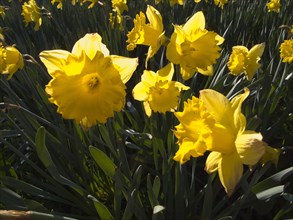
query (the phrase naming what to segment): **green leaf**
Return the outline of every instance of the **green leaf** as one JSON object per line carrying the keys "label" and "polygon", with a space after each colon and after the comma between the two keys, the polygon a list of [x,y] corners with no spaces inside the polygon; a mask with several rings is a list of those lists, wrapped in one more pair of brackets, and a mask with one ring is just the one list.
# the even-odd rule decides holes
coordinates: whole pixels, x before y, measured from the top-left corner
{"label": "green leaf", "polygon": [[290,167],[277,173],[264,180],[260,182],[254,186],[252,188],[252,192],[256,194],[261,192],[265,190],[275,186],[285,179],[293,173],[293,167]]}
{"label": "green leaf", "polygon": [[90,198],[94,203],[95,209],[96,207],[97,212],[101,219],[106,220],[110,220],[114,219],[114,218],[106,206],[95,198],[93,196],[89,195],[88,194],[88,198]]}
{"label": "green leaf", "polygon": [[164,210],[165,208],[165,207],[160,205],[156,205],[153,209],[153,214],[156,214]]}
{"label": "green leaf", "polygon": [[90,153],[97,164],[105,173],[107,175],[112,178],[114,177],[116,167],[112,160],[102,151],[95,147],[91,146],[89,148]]}
{"label": "green leaf", "polygon": [[284,187],[285,189],[284,185],[280,185],[282,186],[278,186],[268,189],[256,194],[257,198],[260,200],[266,200],[271,199],[271,198],[276,196],[279,195],[284,192]]}

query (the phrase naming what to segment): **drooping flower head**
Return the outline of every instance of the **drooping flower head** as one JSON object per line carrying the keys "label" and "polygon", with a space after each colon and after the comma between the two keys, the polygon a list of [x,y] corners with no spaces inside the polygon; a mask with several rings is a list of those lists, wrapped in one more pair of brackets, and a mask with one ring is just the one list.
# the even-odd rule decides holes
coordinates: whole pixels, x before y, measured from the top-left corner
{"label": "drooping flower head", "polygon": [[232,194],[243,173],[243,165],[253,166],[258,162],[264,153],[267,145],[262,140],[262,136],[261,134],[251,130],[246,130],[246,117],[242,114],[241,109],[242,104],[249,94],[249,90],[247,88],[244,93],[236,96],[230,101],[223,95],[213,90],[208,89],[200,91],[200,98],[204,103],[208,111],[214,116],[215,122],[212,135],[213,142],[211,148],[208,150],[212,151],[209,155],[206,161],[206,171],[210,173],[218,170],[220,180],[228,195]]}
{"label": "drooping flower head", "polygon": [[51,4],[53,5],[53,4],[57,3],[57,6],[55,6],[59,9],[62,9],[63,7],[63,0],[51,0]]}
{"label": "drooping flower head", "polygon": [[116,23],[119,27],[120,30],[122,30],[124,29],[122,24],[123,20],[123,18],[122,14],[124,11],[128,11],[127,1],[125,0],[112,0],[112,11],[113,12],[109,13],[109,20],[112,27],[113,28],[115,24]]}
{"label": "drooping flower head", "polygon": [[162,113],[169,111],[173,111],[177,107],[178,103],[178,99],[181,90],[186,90],[190,88],[179,82],[171,81],[174,73],[174,69],[173,64],[170,63],[155,73],[155,72],[147,70],[144,71],[140,82],[134,87],[133,92],[133,96],[136,100],[143,101],[146,114],[147,114],[150,118],[152,111]]}
{"label": "drooping flower head", "polygon": [[130,78],[137,66],[137,59],[118,56],[114,55],[110,55],[109,51],[106,46],[102,42],[101,36],[96,33],[94,34],[87,34],[75,43],[71,53],[63,50],[51,50],[40,52],[40,58],[47,68],[49,74],[53,77],[46,87],[46,91],[50,96],[49,101],[58,106],[58,111],[65,119],[74,119],[86,127],[90,127],[98,123],[105,123],[108,118],[113,116],[115,111],[118,112],[123,108],[125,101],[125,84]]}
{"label": "drooping flower head", "polygon": [[178,140],[179,149],[173,159],[181,163],[182,164],[189,160],[191,156],[196,157],[202,156],[207,150],[211,148],[212,140],[212,128],[214,127],[215,121],[211,114],[207,110],[203,102],[194,96],[193,95],[192,99],[188,99],[184,104],[184,108],[182,112],[175,112],[174,114],[181,124],[175,126],[176,131],[175,129],[174,133]]}
{"label": "drooping flower head", "polygon": [[24,2],[22,6],[22,14],[24,18],[24,20],[26,24],[27,27],[30,22],[34,22],[35,24],[34,30],[37,32],[42,23],[41,10],[38,6],[35,0],[29,0],[29,2]]}
{"label": "drooping flower head", "polygon": [[270,0],[266,5],[269,13],[270,12],[275,12],[280,13],[280,6],[281,8],[280,0]]}
{"label": "drooping flower head", "polygon": [[164,34],[164,30],[162,18],[159,12],[152,6],[148,5],[146,13],[148,19],[150,23],[146,23],[146,18],[144,13],[142,12],[139,13],[134,20],[134,27],[127,35],[128,38],[126,42],[128,43],[127,50],[131,51],[138,45],[144,45],[149,46],[149,48],[146,60],[146,65],[148,60],[148,59],[154,56],[162,45],[166,42],[166,38]]}
{"label": "drooping flower head", "polygon": [[3,20],[5,17],[5,7],[0,5],[0,15],[2,18]]}
{"label": "drooping flower head", "polygon": [[261,43],[254,46],[249,50],[245,47],[243,46],[235,46],[232,48],[232,52],[229,58],[228,64],[227,65],[232,74],[236,76],[239,75],[244,72],[247,79],[248,80],[252,80],[253,77],[255,73],[260,66],[259,62],[264,51],[265,45],[265,43]]}
{"label": "drooping flower head", "polygon": [[4,47],[0,41],[0,73],[3,74],[9,74],[8,80],[9,79],[10,79],[14,73],[18,70],[23,68],[24,64],[23,57],[22,55],[15,47],[11,46]]}
{"label": "drooping flower head", "polygon": [[293,62],[293,39],[288,39],[290,40],[284,40],[280,46],[280,57],[282,58],[282,62],[286,62],[290,64],[291,63]]}
{"label": "drooping flower head", "polygon": [[223,43],[224,39],[214,32],[209,31],[205,29],[205,17],[201,11],[196,13],[182,26],[174,25],[174,32],[171,37],[170,42],[167,47],[167,51],[166,53],[168,60],[175,64],[179,64],[180,66],[182,76],[185,81],[189,79],[196,73],[194,72],[199,72],[205,75],[211,75],[213,71],[212,65],[216,63],[216,59],[219,58],[221,48],[218,46]]}

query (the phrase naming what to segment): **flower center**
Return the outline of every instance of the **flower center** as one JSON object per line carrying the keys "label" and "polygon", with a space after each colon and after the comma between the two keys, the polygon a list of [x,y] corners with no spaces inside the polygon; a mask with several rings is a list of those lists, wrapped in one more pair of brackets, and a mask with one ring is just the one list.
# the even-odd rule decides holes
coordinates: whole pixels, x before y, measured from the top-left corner
{"label": "flower center", "polygon": [[101,78],[98,73],[90,73],[92,74],[88,74],[84,76],[82,82],[83,80],[83,85],[86,87],[89,92],[93,92],[93,90],[96,90],[99,86],[101,82]]}

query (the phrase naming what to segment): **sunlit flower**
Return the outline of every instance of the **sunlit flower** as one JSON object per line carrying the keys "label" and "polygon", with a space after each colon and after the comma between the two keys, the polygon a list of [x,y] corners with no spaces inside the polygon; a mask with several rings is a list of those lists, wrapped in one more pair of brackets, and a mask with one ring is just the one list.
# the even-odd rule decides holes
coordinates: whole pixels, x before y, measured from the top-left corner
{"label": "sunlit flower", "polygon": [[96,5],[95,4],[99,3],[97,4],[102,4],[100,0],[83,0],[83,3],[87,2],[91,2],[91,3],[88,7],[88,8],[92,8]]}
{"label": "sunlit flower", "polygon": [[55,6],[59,9],[62,9],[63,7],[63,0],[51,0],[51,4],[54,5],[52,4],[57,3],[57,6]]}
{"label": "sunlit flower", "polygon": [[217,5],[217,6],[222,8],[223,10],[223,6],[228,3],[228,0],[214,0],[215,5]]}
{"label": "sunlit flower", "polygon": [[184,104],[184,108],[182,112],[175,112],[174,114],[181,124],[175,126],[176,131],[175,129],[174,133],[178,140],[179,149],[173,159],[181,163],[182,164],[189,160],[191,156],[194,157],[202,156],[206,150],[211,148],[212,142],[212,128],[214,127],[215,121],[211,114],[207,110],[203,103],[204,102],[193,96],[192,99],[187,100]]}
{"label": "sunlit flower", "polygon": [[181,73],[184,80],[188,80],[194,75],[196,71],[201,73],[205,75],[212,75],[213,71],[212,65],[216,63],[216,59],[219,58],[221,48],[218,46],[223,43],[224,39],[214,32],[205,29],[205,18],[202,12],[197,12],[182,26],[174,25],[174,32],[171,37],[170,42],[167,47],[166,55],[169,61],[175,64],[180,64]]}
{"label": "sunlit flower", "polygon": [[210,89],[200,91],[200,98],[204,103],[209,113],[212,114],[215,120],[215,126],[213,127],[212,138],[212,145],[208,150],[212,151],[209,155],[206,161],[206,171],[210,173],[218,170],[220,180],[228,195],[232,194],[243,173],[243,165],[247,165],[252,166],[256,164],[264,154],[267,145],[262,140],[262,134],[250,130],[246,130],[246,118],[241,112],[241,107],[243,102],[249,94],[249,90],[247,88],[244,93],[236,96],[230,101],[224,96],[222,94]]}
{"label": "sunlit flower", "polygon": [[161,45],[165,43],[166,39],[164,34],[164,30],[162,18],[159,12],[152,6],[148,5],[146,13],[148,19],[150,23],[146,24],[146,18],[144,13],[140,12],[134,20],[134,27],[127,35],[128,38],[126,42],[128,43],[127,50],[131,51],[138,45],[144,45],[149,46],[148,52],[146,60],[146,65],[149,58],[153,57],[157,52],[161,46]]}
{"label": "sunlit flower", "polygon": [[145,70],[141,78],[141,82],[136,85],[133,90],[133,96],[136,100],[143,101],[146,114],[150,116],[152,111],[157,112],[164,113],[168,111],[173,111],[177,106],[180,93],[181,90],[186,90],[190,88],[179,82],[171,81],[174,73],[174,69],[173,64],[170,63],[163,68],[157,71],[156,73],[152,71]]}
{"label": "sunlit flower", "polygon": [[9,46],[5,47],[0,43],[0,73],[3,74],[9,74],[8,80],[9,79],[10,79],[14,73],[18,70],[23,68],[24,64],[23,57],[21,53],[14,47],[13,46]]}
{"label": "sunlit flower", "polygon": [[24,2],[22,6],[22,14],[24,18],[24,20],[26,24],[27,27],[30,22],[35,22],[35,25],[34,30],[37,31],[42,23],[41,10],[38,6],[35,0],[29,0],[29,2]]}
{"label": "sunlit flower", "polygon": [[268,11],[269,12],[274,12],[272,11],[279,13],[280,13],[280,6],[281,8],[280,0],[269,0],[271,1],[266,4]]}
{"label": "sunlit flower", "polygon": [[112,27],[113,28],[116,23],[118,25],[120,30],[123,30],[123,24],[122,26],[123,18],[122,14],[124,11],[128,11],[127,1],[125,0],[112,0],[112,11],[114,12],[109,13],[109,20]]}
{"label": "sunlit flower", "polygon": [[273,148],[269,146],[266,146],[265,152],[261,159],[261,164],[264,165],[268,162],[271,161],[276,167],[278,164],[279,159],[281,152],[281,150],[276,148]]}
{"label": "sunlit flower", "polygon": [[293,39],[288,39],[290,40],[284,40],[280,46],[280,57],[282,58],[282,62],[292,63],[293,61]]}
{"label": "sunlit flower", "polygon": [[90,127],[98,123],[105,123],[108,118],[113,116],[115,111],[121,111],[125,102],[126,89],[125,84],[130,78],[137,66],[137,59],[113,55],[110,55],[106,45],[103,44],[101,36],[97,34],[87,34],[75,43],[71,53],[63,50],[51,50],[40,52],[40,59],[45,65],[49,73],[53,78],[46,87],[46,91],[50,96],[49,101],[58,106],[58,111],[65,119],[74,119],[86,127]]}
{"label": "sunlit flower", "polygon": [[176,4],[183,5],[185,1],[186,0],[169,0],[171,6],[174,6]]}
{"label": "sunlit flower", "polygon": [[249,50],[246,47],[242,46],[235,46],[232,48],[232,52],[229,58],[228,64],[227,65],[232,74],[236,76],[244,72],[247,79],[247,80],[251,80],[257,70],[261,65],[259,63],[261,57],[264,51],[265,45],[265,43],[261,43],[254,46]]}
{"label": "sunlit flower", "polygon": [[0,6],[0,15],[2,18],[3,20],[5,17],[5,7],[4,6]]}

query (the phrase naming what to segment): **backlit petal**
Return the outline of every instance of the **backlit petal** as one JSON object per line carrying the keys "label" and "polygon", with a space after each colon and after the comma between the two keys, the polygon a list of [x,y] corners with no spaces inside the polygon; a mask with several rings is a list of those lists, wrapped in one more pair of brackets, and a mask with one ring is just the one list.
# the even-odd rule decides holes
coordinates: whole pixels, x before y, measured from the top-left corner
{"label": "backlit petal", "polygon": [[152,27],[156,30],[160,32],[163,32],[163,23],[161,14],[156,9],[150,5],[148,5],[147,8],[146,13],[147,17],[150,22],[151,27]]}
{"label": "backlit petal", "polygon": [[204,30],[205,28],[205,19],[204,15],[202,11],[200,11],[196,13],[184,24],[183,29],[187,34],[191,34],[198,29]]}
{"label": "backlit petal", "polygon": [[243,172],[243,166],[239,157],[237,153],[233,153],[233,154],[226,155],[222,155],[222,159],[220,160],[219,161],[218,171],[220,179],[221,182],[228,196],[231,196],[236,186],[239,182],[242,176]]}
{"label": "backlit petal", "polygon": [[118,70],[121,76],[121,79],[123,83],[126,83],[131,77],[138,65],[138,58],[131,58],[114,55],[111,55],[112,62],[117,70]]}
{"label": "backlit petal", "polygon": [[238,136],[236,140],[236,148],[240,158],[243,164],[250,165],[255,165],[265,153],[266,145],[262,140],[262,135],[253,131],[245,131],[245,132],[239,135]]}
{"label": "backlit petal", "polygon": [[208,173],[212,173],[216,171],[217,169],[218,171],[219,160],[220,162],[222,155],[221,157],[221,153],[217,152],[211,152],[208,156],[206,160],[205,169]]}
{"label": "backlit petal", "polygon": [[147,99],[149,91],[149,87],[144,84],[146,83],[142,82],[139,82],[133,89],[132,94],[134,98],[135,99],[139,101],[145,101]]}

